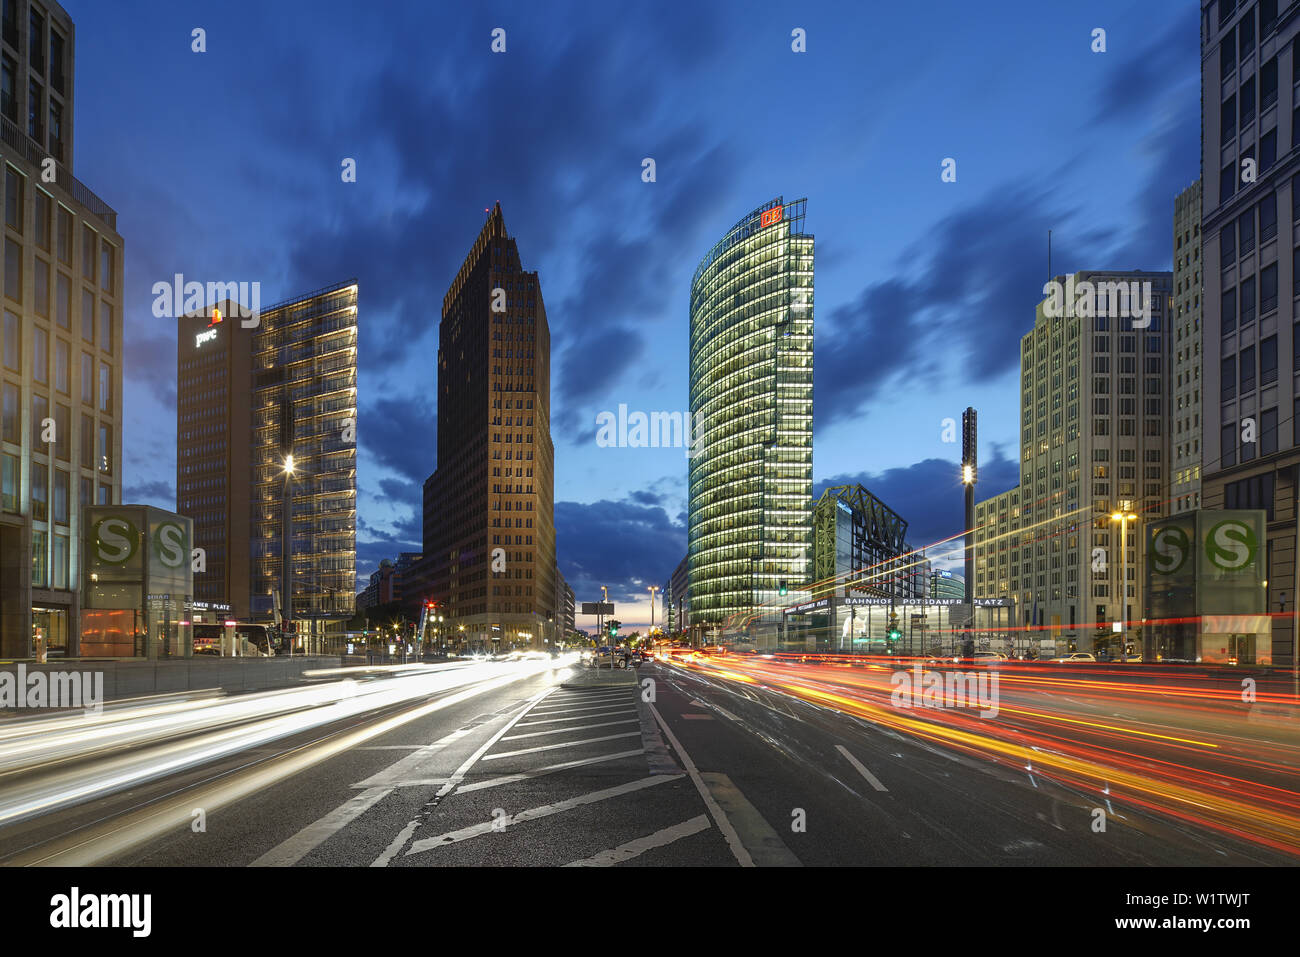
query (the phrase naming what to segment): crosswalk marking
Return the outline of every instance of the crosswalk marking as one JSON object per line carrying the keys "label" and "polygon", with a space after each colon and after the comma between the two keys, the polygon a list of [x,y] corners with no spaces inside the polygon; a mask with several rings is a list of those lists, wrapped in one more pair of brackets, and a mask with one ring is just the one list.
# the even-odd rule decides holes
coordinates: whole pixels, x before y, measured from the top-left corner
{"label": "crosswalk marking", "polygon": [[635,713],[636,708],[627,708],[614,711],[602,712],[597,714],[583,715],[578,715],[573,717],[546,719],[531,721],[521,722],[516,726],[521,727],[532,725],[568,722],[578,720],[584,720],[621,714]]}
{"label": "crosswalk marking", "polygon": [[615,865],[639,856],[649,850],[664,846],[707,829],[711,826],[708,814],[702,814],[690,820],[629,842],[586,859],[569,863],[565,867],[601,867]]}
{"label": "crosswalk marking", "polygon": [[536,769],[532,771],[502,776],[471,784],[463,784],[457,789],[458,794],[514,783],[572,768],[605,762],[640,755],[645,751],[639,748],[595,757],[564,762]]}
{"label": "crosswalk marking", "polygon": [[639,723],[639,718],[631,718],[574,727],[569,727],[505,736],[500,740],[507,741],[563,733],[571,733],[582,730],[632,723]]}
{"label": "crosswalk marking", "polygon": [[576,741],[560,743],[483,756],[483,761],[495,760],[543,751],[569,747],[573,747],[610,740],[634,736],[639,737],[642,732],[636,731]]}
{"label": "crosswalk marking", "polygon": [[[656,775],[549,805],[524,810],[506,819],[506,830],[511,825],[550,816],[581,806],[594,803],[637,791],[663,783],[676,780],[684,775],[673,776]],[[406,853],[407,856],[465,841],[500,828],[495,820],[489,820],[441,835],[414,842]]]}

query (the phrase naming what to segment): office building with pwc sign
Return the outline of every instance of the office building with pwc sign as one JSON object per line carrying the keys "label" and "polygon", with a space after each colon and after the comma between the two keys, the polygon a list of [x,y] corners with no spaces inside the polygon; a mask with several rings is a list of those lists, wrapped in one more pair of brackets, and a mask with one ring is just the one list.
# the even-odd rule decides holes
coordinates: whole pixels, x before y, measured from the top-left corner
{"label": "office building with pwc sign", "polygon": [[1146,528],[1145,594],[1143,654],[1147,661],[1183,661],[1220,664],[1269,665],[1273,662],[1273,629],[1267,605],[1266,514],[1264,510],[1201,510],[1153,522]]}
{"label": "office building with pwc sign", "polygon": [[151,659],[191,656],[193,643],[187,627],[192,615],[193,583],[191,556],[194,523],[190,518],[147,505],[89,506],[84,527],[84,588],[79,646],[70,653],[78,657],[135,657]]}

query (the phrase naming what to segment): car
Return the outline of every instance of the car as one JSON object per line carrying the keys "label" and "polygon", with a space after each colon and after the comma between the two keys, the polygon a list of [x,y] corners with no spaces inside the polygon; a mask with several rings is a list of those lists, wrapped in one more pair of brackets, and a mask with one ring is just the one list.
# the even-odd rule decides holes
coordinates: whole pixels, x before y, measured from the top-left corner
{"label": "car", "polygon": [[1005,661],[1010,660],[1008,655],[999,652],[981,651],[974,654],[974,660],[979,661]]}
{"label": "car", "polygon": [[1078,652],[1054,659],[1058,662],[1097,662],[1096,656],[1090,653]]}

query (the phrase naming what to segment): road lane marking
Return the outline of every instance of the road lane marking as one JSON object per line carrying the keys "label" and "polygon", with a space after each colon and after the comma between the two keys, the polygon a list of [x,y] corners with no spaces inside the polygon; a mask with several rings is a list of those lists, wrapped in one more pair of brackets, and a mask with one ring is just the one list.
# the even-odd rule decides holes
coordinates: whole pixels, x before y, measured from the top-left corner
{"label": "road lane marking", "polygon": [[681,714],[682,719],[699,720],[714,720],[713,715],[690,713],[685,713]]}
{"label": "road lane marking", "polygon": [[577,741],[560,743],[484,756],[483,761],[494,760],[561,748],[582,746],[582,745],[640,735],[640,731],[622,733]]}
{"label": "road lane marking", "polygon": [[355,788],[386,787],[408,786],[413,783],[425,781],[434,776],[445,779],[442,775],[433,775],[429,773],[433,763],[445,748],[474,732],[476,728],[466,726],[456,730],[423,749],[412,753],[365,779],[352,785]]}
{"label": "road lane marking", "polygon": [[372,787],[361,792],[337,808],[250,863],[251,867],[282,867],[294,865],[315,848],[352,822],[393,791],[393,787]]}
{"label": "road lane marking", "polygon": [[588,725],[546,730],[506,736],[500,740],[508,741],[562,733],[571,733],[581,730],[612,726],[630,723],[639,723],[639,718],[634,717],[610,722],[604,722]]}
{"label": "road lane marking", "polygon": [[888,791],[887,787],[868,769],[842,745],[836,745],[836,747],[841,753],[877,791],[883,792]]}
{"label": "road lane marking", "polygon": [[636,707],[630,707],[617,710],[588,715],[581,715],[565,718],[544,719],[532,721],[520,722],[518,727],[542,724],[568,722],[576,720],[585,720],[596,718],[636,712]]}
{"label": "road lane marking", "polygon": [[637,839],[583,860],[573,862],[563,866],[570,867],[603,867],[615,865],[639,856],[649,850],[664,846],[712,827],[708,815],[700,815],[692,819],[672,827],[663,829],[645,837]]}
{"label": "road lane marking", "polygon": [[512,774],[460,786],[456,793],[460,794],[517,782],[575,767],[590,765],[643,754],[645,748],[617,752],[612,754],[564,762],[540,768],[533,771]]}
{"label": "road lane marking", "polygon": [[430,812],[426,809],[437,803],[460,783],[469,770],[489,748],[496,744],[498,740],[536,704],[558,689],[552,687],[537,694],[526,700],[523,707],[516,716],[509,720],[463,763],[441,787],[420,817],[408,823],[375,861],[370,866],[375,867],[386,867],[391,860],[399,854],[423,819]]}
{"label": "road lane marking", "polygon": [[[672,776],[652,776],[553,804],[524,810],[505,819],[505,830],[511,825],[554,815],[577,807],[602,801],[678,779],[682,775]],[[468,840],[486,833],[503,830],[501,825],[494,819],[437,836],[414,842],[406,853],[407,856]]]}
{"label": "road lane marking", "polygon": [[587,711],[594,711],[609,707],[613,702],[606,703],[574,708],[557,708],[540,710],[535,712],[536,715],[551,714],[572,714]]}
{"label": "road lane marking", "polygon": [[799,867],[803,865],[784,843],[776,832],[727,775],[715,772],[701,772],[701,776],[719,805],[732,823],[756,866]]}
{"label": "road lane marking", "polygon": [[704,783],[697,768],[661,715],[653,703],[648,703],[649,708],[692,780],[741,867],[753,867],[754,862],[749,852],[741,841],[735,829]]}
{"label": "road lane marking", "polygon": [[732,721],[740,723],[740,719],[735,715],[719,706],[715,704],[697,699],[691,701],[690,705],[712,710],[717,712]]}

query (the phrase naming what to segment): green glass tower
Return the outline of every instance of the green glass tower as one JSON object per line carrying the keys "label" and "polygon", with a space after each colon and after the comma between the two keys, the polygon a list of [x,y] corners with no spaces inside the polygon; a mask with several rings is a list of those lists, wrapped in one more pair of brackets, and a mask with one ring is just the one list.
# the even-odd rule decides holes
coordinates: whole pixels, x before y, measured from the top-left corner
{"label": "green glass tower", "polygon": [[740,219],[704,257],[693,277],[690,302],[690,419],[704,435],[689,465],[689,584],[691,621],[735,634],[763,613],[789,601],[779,593],[803,585],[811,571],[812,539],[813,262],[814,237],[804,232],[805,198],[786,204],[778,197]]}

